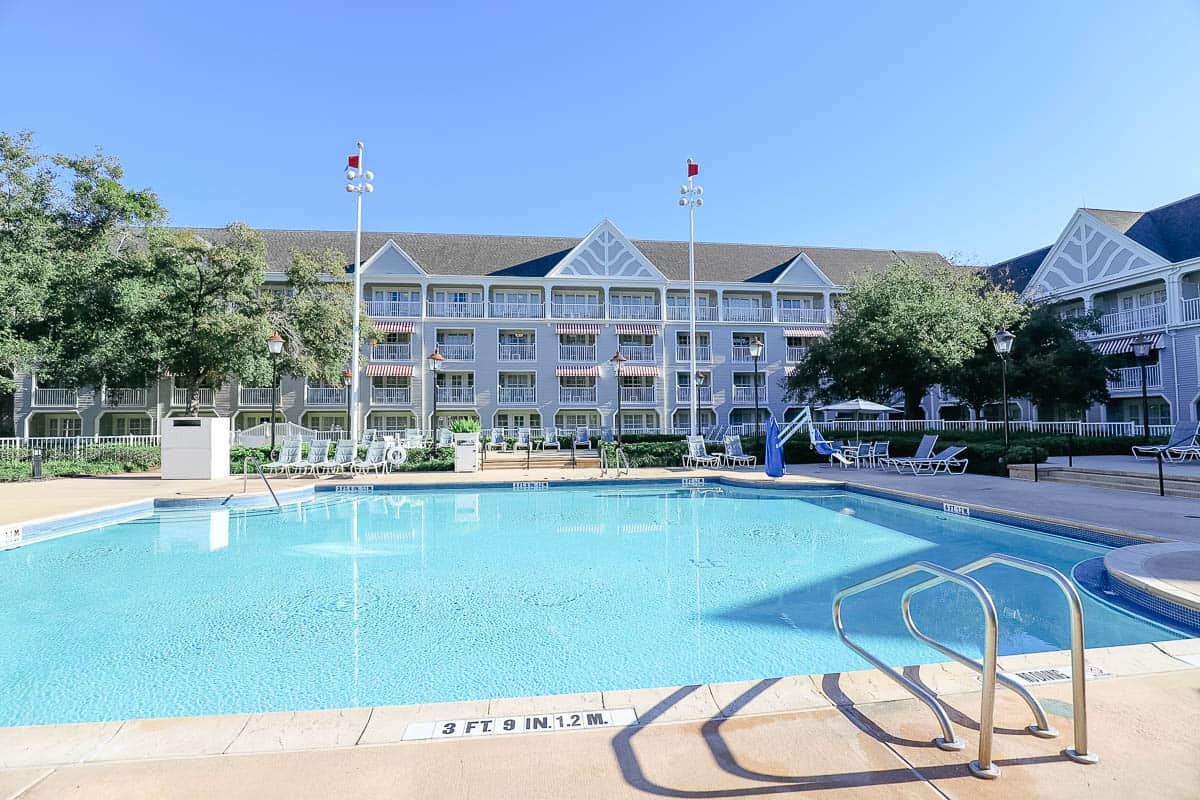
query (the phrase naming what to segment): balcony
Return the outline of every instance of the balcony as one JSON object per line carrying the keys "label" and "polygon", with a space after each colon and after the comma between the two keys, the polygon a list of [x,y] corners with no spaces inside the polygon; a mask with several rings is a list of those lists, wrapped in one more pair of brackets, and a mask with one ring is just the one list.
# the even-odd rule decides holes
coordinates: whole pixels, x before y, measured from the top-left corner
{"label": "balcony", "polygon": [[[719,316],[717,307],[714,305],[707,305],[699,304],[696,308],[696,313],[695,317],[697,321],[717,321]],[[690,321],[689,311],[687,305],[668,305],[668,319],[672,321]]]}
{"label": "balcony", "polygon": [[498,392],[498,402],[502,405],[536,405],[536,387],[528,386],[500,386]]}
{"label": "balcony", "polygon": [[412,361],[412,349],[410,343],[382,343],[371,346],[370,355],[372,361]]}
{"label": "balcony", "polygon": [[510,344],[500,343],[498,353],[498,360],[503,362],[522,361],[532,361],[536,360],[536,344]]}
{"label": "balcony", "polygon": [[559,345],[559,361],[571,361],[596,362],[596,345]]}
{"label": "balcony", "polygon": [[77,391],[73,389],[61,388],[38,388],[34,390],[33,405],[41,407],[75,407],[78,402]]}
{"label": "balcony", "polygon": [[437,346],[439,352],[447,361],[473,361],[475,358],[475,348],[473,344],[447,344],[439,342]]}
{"label": "balcony", "polygon": [[411,387],[372,387],[371,392],[370,400],[373,405],[393,406],[402,405],[410,405],[412,401]]}
{"label": "balcony", "polygon": [[798,362],[803,361],[807,356],[810,349],[806,347],[792,346],[788,346],[786,350],[786,360],[790,362]]}
{"label": "balcony", "polygon": [[433,301],[428,301],[427,305],[429,317],[458,318],[485,318],[485,303],[479,302]]}
{"label": "balcony", "polygon": [[147,403],[148,394],[146,389],[122,388],[104,388],[104,406],[108,408],[129,407],[144,407]]}
{"label": "balcony", "polygon": [[[180,388],[176,387],[172,391],[171,405],[174,407],[187,407],[189,399],[190,390],[186,388]],[[206,406],[210,407],[214,405],[215,399],[215,390],[211,388],[200,388],[197,393],[198,401],[198,405],[202,407]]]}
{"label": "balcony", "polygon": [[630,361],[643,362],[652,362],[655,358],[654,349],[653,345],[643,345],[619,344],[619,350],[623,356]]}
{"label": "balcony", "polygon": [[609,318],[613,320],[658,320],[662,318],[659,305],[614,302],[609,304]]}
{"label": "balcony", "polygon": [[268,407],[272,405],[272,389],[269,387],[249,387],[241,386],[239,389],[238,400],[239,406],[249,406]]}
{"label": "balcony", "polygon": [[559,386],[559,404],[586,405],[596,404],[597,400],[597,391],[595,387],[565,387]]}
{"label": "balcony", "polygon": [[[736,345],[732,347],[731,361],[738,363],[753,363],[754,361],[751,355],[749,346],[741,345]],[[765,359],[767,354],[766,354],[765,346],[759,360],[761,361]]]}
{"label": "balcony", "polygon": [[490,317],[495,318],[545,318],[545,309],[543,303],[526,303],[492,302],[490,306]]}
{"label": "balcony", "polygon": [[797,323],[824,324],[826,321],[824,309],[793,308],[785,308],[781,307],[778,312],[779,316],[778,321],[782,322]]}
{"label": "balcony", "polygon": [[651,404],[655,403],[656,392],[654,386],[622,386],[620,390],[622,403],[629,404]]}
{"label": "balcony", "polygon": [[473,405],[475,402],[475,396],[474,387],[451,387],[439,386],[436,391],[436,399],[439,404],[458,405]]}
{"label": "balcony", "polygon": [[772,307],[733,306],[727,304],[724,308],[723,320],[731,322],[772,322]]}
{"label": "balcony", "polygon": [[1200,297],[1185,299],[1182,302],[1182,319],[1185,321],[1195,321],[1200,320]]}
{"label": "balcony", "polygon": [[344,406],[347,401],[345,388],[331,387],[306,387],[305,400],[307,406]]}
{"label": "balcony", "polygon": [[397,318],[420,317],[420,301],[385,301],[373,300],[365,302],[368,316],[375,318]]}
{"label": "balcony", "polygon": [[553,302],[551,306],[551,314],[554,319],[604,319],[604,306],[598,303],[585,303]]}
{"label": "balcony", "polygon": [[[690,404],[691,400],[690,386],[676,386],[676,402],[682,404]],[[712,390],[710,386],[700,386],[697,402],[703,404],[712,404]]]}
{"label": "balcony", "polygon": [[[733,403],[744,403],[753,404],[755,400],[754,386],[735,385],[733,392]],[[767,397],[766,386],[760,385],[758,389],[758,401],[760,405],[766,402]]]}
{"label": "balcony", "polygon": [[1099,317],[1103,335],[1141,331],[1145,329],[1163,326],[1166,322],[1166,303],[1144,306],[1140,308],[1106,314]]}
{"label": "balcony", "polygon": [[[696,358],[698,362],[712,362],[712,351],[710,346],[702,345],[696,348]],[[676,361],[680,363],[690,363],[690,356],[689,349],[685,346],[676,346]]]}
{"label": "balcony", "polygon": [[[1142,386],[1141,371],[1140,367],[1126,367],[1115,370],[1118,376],[1116,380],[1109,380],[1106,385],[1110,391],[1140,391]],[[1159,363],[1146,366],[1146,379],[1148,388],[1161,388],[1161,369]]]}

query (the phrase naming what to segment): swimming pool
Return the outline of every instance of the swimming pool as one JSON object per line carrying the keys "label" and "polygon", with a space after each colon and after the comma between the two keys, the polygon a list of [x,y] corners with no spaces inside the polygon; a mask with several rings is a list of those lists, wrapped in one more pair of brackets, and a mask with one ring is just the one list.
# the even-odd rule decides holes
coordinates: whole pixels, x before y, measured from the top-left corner
{"label": "swimming pool", "polygon": [[[730,486],[689,489],[676,484],[589,485],[524,492],[510,488],[326,494],[278,509],[166,510],[0,553],[0,725],[14,725],[167,716],[398,704],[726,681],[867,668],[832,632],[831,601],[836,590],[918,558],[954,567],[992,551],[1020,555],[1063,570],[1105,552],[1105,547],[844,491],[762,490]],[[1067,648],[1070,630],[1060,592],[1044,578],[990,566],[975,574],[997,600],[1001,654]],[[894,665],[946,660],[907,635],[898,611],[902,581],[847,601],[847,632]],[[914,615],[923,629],[967,652],[978,652],[980,613],[974,597],[948,584],[917,596]],[[1093,647],[1177,638],[1180,634],[1085,596],[1086,644]]]}

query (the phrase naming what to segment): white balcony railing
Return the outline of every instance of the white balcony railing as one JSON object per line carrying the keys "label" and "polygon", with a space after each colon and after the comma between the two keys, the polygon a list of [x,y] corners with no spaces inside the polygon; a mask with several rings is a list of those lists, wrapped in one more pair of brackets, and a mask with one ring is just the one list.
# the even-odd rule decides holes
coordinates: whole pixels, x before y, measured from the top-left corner
{"label": "white balcony railing", "polygon": [[337,406],[344,405],[347,401],[345,388],[331,387],[306,387],[305,401],[308,406]]}
{"label": "white balcony railing", "polygon": [[499,386],[498,399],[500,404],[510,404],[529,405],[536,404],[536,388],[531,386]]}
{"label": "white balcony railing", "polygon": [[436,396],[438,403],[443,404],[474,404],[475,400],[475,396],[474,387],[437,387]]}
{"label": "white balcony railing", "polygon": [[1166,319],[1166,303],[1146,306],[1140,308],[1106,314],[1100,316],[1100,322],[1103,334],[1111,334],[1132,332],[1165,325]]}
{"label": "white balcony railing", "polygon": [[272,405],[272,389],[269,387],[252,387],[240,386],[239,389],[238,401],[240,406],[253,406],[268,407]]}
{"label": "white balcony railing", "polygon": [[446,360],[455,361],[473,361],[475,358],[475,348],[473,344],[447,344],[439,343],[437,346],[440,353]]}
{"label": "white balcony railing", "polygon": [[[190,390],[186,388],[181,388],[175,387],[172,392],[172,407],[185,407],[188,405]],[[197,397],[199,406],[213,406],[215,401],[215,390],[211,388],[200,388],[197,392]]]}
{"label": "white balcony railing", "polygon": [[532,361],[536,360],[536,344],[509,344],[499,343],[498,358],[499,361]]}
{"label": "white balcony railing", "polygon": [[1182,319],[1185,321],[1195,321],[1200,320],[1200,297],[1185,299],[1182,302]]}
{"label": "white balcony railing", "polygon": [[661,319],[660,307],[656,305],[614,302],[609,304],[609,318],[615,320],[656,320]]}
{"label": "white balcony railing", "polygon": [[104,388],[104,406],[109,408],[124,407],[144,407],[147,403],[148,394],[146,389],[124,388]]}
{"label": "white balcony railing", "polygon": [[34,406],[73,407],[77,405],[78,398],[76,389],[62,388],[37,388],[34,392]]}
{"label": "white balcony railing", "polygon": [[786,359],[790,362],[798,362],[804,360],[807,356],[809,348],[796,346],[788,346],[786,352]]}
{"label": "white balcony railing", "polygon": [[388,301],[370,300],[366,302],[367,313],[370,317],[381,318],[420,317],[420,301]]}
{"label": "white balcony railing", "polygon": [[559,361],[579,361],[594,362],[596,359],[596,349],[595,345],[560,345],[559,350]]}
{"label": "white balcony railing", "polygon": [[[732,346],[731,361],[739,363],[753,363],[754,360],[751,354],[749,346],[739,345]],[[766,358],[766,351],[764,347],[759,360],[761,361]]]}
{"label": "white balcony railing", "polygon": [[[735,385],[733,392],[733,401],[736,403],[755,403],[755,394],[753,386]],[[767,393],[765,386],[760,385],[758,389],[758,400],[760,404],[766,403]]]}
{"label": "white balcony railing", "polygon": [[604,308],[602,304],[559,302],[551,302],[551,316],[559,319],[604,319]]}
{"label": "white balcony railing", "polygon": [[429,316],[436,317],[461,318],[483,318],[485,314],[485,302],[428,301],[427,306]]}
{"label": "white balcony railing", "polygon": [[377,405],[410,405],[412,401],[411,387],[372,387],[371,392],[371,403]]}
{"label": "white balcony railing", "polygon": [[825,313],[825,309],[791,308],[780,307],[778,311],[778,322],[821,324],[826,323]]}
{"label": "white balcony railing", "polygon": [[[712,351],[710,346],[702,345],[696,348],[696,358],[698,362],[712,362]],[[677,345],[676,350],[676,361],[680,363],[690,363],[691,356],[687,347]]]}
{"label": "white balcony railing", "polygon": [[726,303],[723,317],[724,321],[739,322],[767,322],[772,321],[772,307],[733,306]]}
{"label": "white balcony railing", "polygon": [[[716,305],[709,305],[697,304],[695,319],[698,321],[716,321],[719,315]],[[672,321],[689,321],[690,319],[688,308],[686,305],[668,305],[668,319]]]}
{"label": "white balcony railing", "polygon": [[544,304],[540,303],[491,302],[490,307],[490,316],[494,318],[543,318],[545,314]]}
{"label": "white balcony railing", "polygon": [[[676,403],[691,403],[691,396],[690,387],[686,386],[676,386]],[[712,389],[708,386],[702,386],[699,390],[697,401],[698,403],[711,404],[712,400]]]}
{"label": "white balcony railing", "polygon": [[621,386],[621,399],[623,403],[654,403],[656,394],[654,386]]}
{"label": "white balcony railing", "polygon": [[649,362],[653,362],[655,357],[653,345],[643,345],[619,344],[619,350],[623,356],[630,361]]}
{"label": "white balcony railing", "polygon": [[[1118,376],[1116,380],[1109,380],[1107,384],[1110,391],[1117,391],[1140,390],[1142,385],[1141,367],[1124,367],[1116,370]],[[1146,366],[1146,384],[1148,388],[1161,388],[1161,369],[1159,363]]]}
{"label": "white balcony railing", "polygon": [[595,387],[559,387],[559,402],[570,404],[595,404],[597,401],[597,392]]}
{"label": "white balcony railing", "polygon": [[412,348],[410,343],[382,343],[371,346],[370,357],[372,361],[412,361]]}

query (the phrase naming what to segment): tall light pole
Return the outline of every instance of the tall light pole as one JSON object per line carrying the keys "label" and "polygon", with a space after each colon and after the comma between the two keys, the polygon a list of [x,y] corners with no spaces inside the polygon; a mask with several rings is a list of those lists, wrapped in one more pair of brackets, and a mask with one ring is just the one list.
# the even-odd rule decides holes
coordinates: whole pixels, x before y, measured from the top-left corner
{"label": "tall light pole", "polygon": [[354,381],[353,371],[351,369],[343,370],[343,382],[346,390],[348,419],[347,422],[347,432],[352,443],[357,446],[357,439],[354,432],[352,420],[353,416],[352,407],[352,393],[351,388]]}
{"label": "tall light pole", "polygon": [[358,442],[358,424],[355,412],[359,403],[359,365],[360,311],[362,299],[361,258],[362,218],[363,195],[373,192],[373,172],[363,169],[363,158],[364,146],[362,142],[356,142],[357,154],[349,156],[346,174],[347,183],[345,188],[347,192],[356,194],[356,207],[355,257],[353,266],[354,286],[352,337],[350,356],[351,381],[348,388],[349,428],[351,441]]}
{"label": "tall light pole", "polygon": [[616,411],[617,429],[617,445],[618,449],[622,449],[622,434],[623,430],[622,415],[622,394],[623,388],[621,384],[621,377],[622,365],[627,360],[618,347],[616,353],[609,359],[613,365],[617,388],[617,407]]}
{"label": "tall light pole", "polygon": [[1004,445],[1006,454],[1009,446],[1009,407],[1007,391],[1007,359],[1010,353],[1015,339],[1015,335],[1003,329],[996,332],[992,337],[992,344],[1002,363],[1002,396]]}
{"label": "tall light pole", "polygon": [[278,404],[278,376],[277,361],[284,344],[282,337],[276,331],[267,341],[271,359],[272,374],[271,395],[271,409],[270,426],[271,430],[270,443],[270,452],[274,454],[276,441],[276,416]]}
{"label": "tall light pole", "polygon": [[438,388],[436,380],[441,363],[446,359],[440,352],[439,348],[435,343],[435,349],[428,357],[432,388],[432,412],[430,422],[430,428],[433,438],[435,449],[437,446],[437,440],[438,436],[437,425],[437,396]]}
{"label": "tall light pole", "polygon": [[764,344],[758,337],[754,337],[749,344],[749,350],[753,361],[754,371],[754,395],[755,417],[755,425],[756,439],[762,436],[761,425],[759,395],[759,359],[762,354]]}
{"label": "tall light pole", "polygon": [[[679,205],[688,209],[689,217],[688,261],[689,269],[689,324],[690,372],[694,377],[697,371],[696,338],[696,298],[694,244],[694,210],[703,205],[703,187],[694,184],[694,177],[698,175],[699,165],[689,158],[687,162],[687,183],[680,187]],[[694,437],[698,432],[698,399],[697,392],[692,390],[689,405],[689,431]]]}
{"label": "tall light pole", "polygon": [[1153,338],[1143,335],[1134,338],[1130,343],[1131,349],[1140,367],[1142,404],[1142,423],[1144,444],[1149,442],[1148,402],[1147,383],[1147,364],[1153,342]]}

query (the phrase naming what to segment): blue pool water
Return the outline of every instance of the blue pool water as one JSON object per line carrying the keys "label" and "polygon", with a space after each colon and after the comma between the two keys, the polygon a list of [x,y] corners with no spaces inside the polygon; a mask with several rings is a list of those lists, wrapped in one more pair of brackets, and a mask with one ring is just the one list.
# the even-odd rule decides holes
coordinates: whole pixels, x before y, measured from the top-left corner
{"label": "blue pool water", "polygon": [[[499,490],[324,495],[286,508],[168,511],[0,553],[0,725],[426,702],[727,681],[866,668],[833,634],[830,608],[835,590],[919,558],[953,567],[994,551],[1026,556],[1063,570],[1105,552],[1102,547],[841,491],[684,490],[675,485],[579,486],[533,493]],[[1047,580],[993,565],[977,573],[1001,609],[1001,653],[1067,648],[1068,623],[1060,592]],[[902,582],[847,601],[847,629],[896,665],[945,660],[907,635],[898,614]],[[924,630],[976,652],[981,619],[975,599],[949,584],[917,597],[915,617]],[[1085,596],[1088,647],[1176,638],[1175,633]]]}

